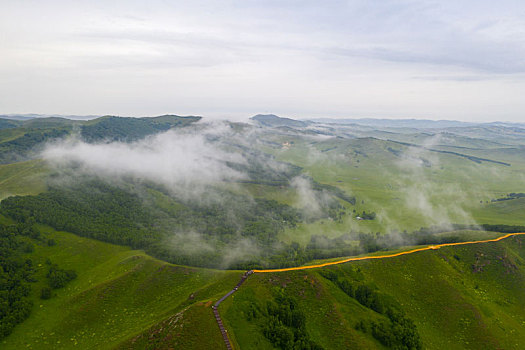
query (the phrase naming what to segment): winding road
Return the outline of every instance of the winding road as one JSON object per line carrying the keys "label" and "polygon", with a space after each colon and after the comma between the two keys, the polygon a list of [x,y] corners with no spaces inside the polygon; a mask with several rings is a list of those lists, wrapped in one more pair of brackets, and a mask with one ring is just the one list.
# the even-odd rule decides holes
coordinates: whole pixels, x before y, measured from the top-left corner
{"label": "winding road", "polygon": [[510,233],[497,238],[484,240],[450,243],[438,244],[392,254],[367,256],[350,258],[336,261],[313,265],[276,269],[266,269],[258,270],[256,269],[248,271],[243,274],[239,283],[235,287],[216,302],[212,307],[216,319],[225,343],[227,349],[229,350],[233,349],[219,314],[218,309],[219,305],[227,298],[238,290],[238,289],[252,273],[270,273],[303,270],[323,267],[341,264],[349,262],[365,260],[391,258],[423,251],[439,249],[443,247],[466,245],[493,242],[497,242],[510,237],[521,235],[525,235],[525,231],[521,233]]}

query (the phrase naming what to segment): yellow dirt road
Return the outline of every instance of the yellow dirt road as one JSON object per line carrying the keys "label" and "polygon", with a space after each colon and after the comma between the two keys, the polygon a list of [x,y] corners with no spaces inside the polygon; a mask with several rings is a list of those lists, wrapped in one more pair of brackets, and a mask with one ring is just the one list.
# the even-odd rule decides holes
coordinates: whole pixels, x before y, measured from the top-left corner
{"label": "yellow dirt road", "polygon": [[414,253],[422,251],[439,249],[440,248],[450,246],[454,246],[471,244],[475,244],[491,242],[495,242],[514,236],[525,235],[525,232],[521,233],[515,233],[507,234],[503,236],[493,239],[474,241],[451,243],[440,244],[436,245],[430,245],[426,247],[420,248],[415,249],[392,254],[357,257],[314,265],[303,266],[286,268],[276,269],[253,270],[254,273],[263,273],[280,272],[300,270],[316,268],[340,264],[353,261],[359,261],[364,260],[377,259],[390,258]]}

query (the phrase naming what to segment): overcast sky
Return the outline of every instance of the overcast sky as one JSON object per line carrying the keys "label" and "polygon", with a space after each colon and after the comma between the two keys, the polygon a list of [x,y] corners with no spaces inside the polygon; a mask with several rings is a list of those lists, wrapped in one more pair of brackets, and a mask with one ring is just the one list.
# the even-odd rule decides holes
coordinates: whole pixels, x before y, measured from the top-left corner
{"label": "overcast sky", "polygon": [[471,121],[525,121],[525,1],[445,0],[437,1],[252,1],[248,0],[232,1],[50,1],[0,0],[0,113],[103,114],[142,116],[168,113],[241,118],[258,113],[272,113],[295,118],[318,117],[366,117],[452,119]]}

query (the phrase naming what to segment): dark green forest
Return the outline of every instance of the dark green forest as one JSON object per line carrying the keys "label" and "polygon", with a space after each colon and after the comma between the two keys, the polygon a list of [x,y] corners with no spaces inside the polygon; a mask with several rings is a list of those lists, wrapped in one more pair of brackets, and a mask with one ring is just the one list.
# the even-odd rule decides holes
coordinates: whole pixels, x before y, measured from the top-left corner
{"label": "dark green forest", "polygon": [[174,127],[183,127],[200,120],[200,117],[182,117],[171,115],[149,118],[139,118],[107,116],[99,118],[93,121],[87,122],[81,126],[81,136],[85,141],[90,143],[118,141],[123,142],[129,142],[136,141],[150,135],[169,130]]}
{"label": "dark green forest", "polygon": [[23,236],[31,236],[36,237],[37,233],[30,227],[26,225],[2,225],[0,227],[0,334],[0,338],[7,336],[18,323],[20,323],[28,317],[32,307],[32,303],[28,298],[31,288],[31,283],[33,280],[33,263],[31,259],[24,256],[33,250],[33,245]]}

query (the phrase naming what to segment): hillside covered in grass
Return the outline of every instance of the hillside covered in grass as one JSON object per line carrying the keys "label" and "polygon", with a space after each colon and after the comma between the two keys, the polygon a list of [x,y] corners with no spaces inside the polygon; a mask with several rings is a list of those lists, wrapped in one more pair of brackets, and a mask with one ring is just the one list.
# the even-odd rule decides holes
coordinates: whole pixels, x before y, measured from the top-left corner
{"label": "hillside covered in grass", "polygon": [[[359,262],[318,269],[280,273],[256,274],[223,306],[224,317],[234,333],[234,339],[240,348],[256,348],[260,349],[289,348],[305,334],[310,341],[327,349],[379,349],[384,348],[463,349],[520,349],[525,340],[524,324],[525,320],[523,294],[525,286],[525,252],[523,238],[511,238],[503,242],[445,248],[389,259]],[[294,316],[301,320],[294,323]],[[282,311],[274,312],[275,307]]]}
{"label": "hillside covered in grass", "polygon": [[[395,348],[409,344],[409,348],[440,349],[498,348],[519,349],[525,338],[521,326],[525,319],[522,296],[525,280],[525,251],[522,238],[511,238],[500,242],[445,248],[389,259],[358,262],[311,270],[252,275],[238,291],[219,307],[232,342],[239,348],[286,349],[299,342],[306,349],[370,349]],[[30,289],[27,299],[31,306],[27,319],[15,327],[12,334],[0,340],[3,348],[12,349],[21,347],[39,349],[70,348],[129,349],[160,348],[203,349],[224,346],[211,310],[212,303],[238,283],[241,272],[209,270],[172,265],[153,259],[143,253],[35,225],[38,237],[22,236],[22,240],[33,247],[20,252],[32,261]],[[53,265],[75,271],[77,276],[62,287],[53,289],[49,298],[43,299],[41,291],[51,284],[47,273]]]}
{"label": "hillside covered in grass", "polygon": [[[0,339],[1,347],[7,349],[22,348],[43,349],[72,348],[112,349],[120,343],[163,319],[179,314],[191,314],[192,310],[199,310],[205,319],[213,320],[210,307],[205,309],[202,305],[224,293],[235,283],[241,273],[198,269],[173,265],[151,258],[142,252],[76,236],[65,232],[58,232],[39,225],[35,230],[39,232],[37,238],[21,235],[20,239],[24,244],[20,259],[31,260],[29,268],[31,277],[24,283],[29,291],[24,301],[29,307],[26,320],[15,326],[10,335]],[[77,277],[58,287],[50,283],[49,272],[53,266],[74,271]],[[218,331],[210,333],[217,339],[211,342],[201,341],[202,347],[223,341]],[[42,291],[51,288],[50,295],[43,296]],[[180,344],[191,344],[183,337]],[[186,321],[186,316],[181,317],[181,321]]]}

